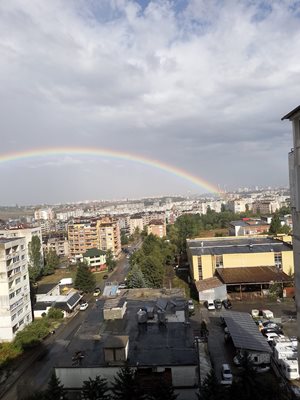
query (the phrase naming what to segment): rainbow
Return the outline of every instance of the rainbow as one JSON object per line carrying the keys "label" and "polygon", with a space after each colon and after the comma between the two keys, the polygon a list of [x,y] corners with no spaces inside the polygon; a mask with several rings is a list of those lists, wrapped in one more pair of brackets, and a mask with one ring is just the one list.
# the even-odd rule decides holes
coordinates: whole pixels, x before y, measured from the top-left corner
{"label": "rainbow", "polygon": [[0,163],[12,162],[18,160],[42,157],[62,155],[66,156],[69,155],[87,155],[99,157],[105,157],[124,160],[134,162],[155,168],[159,170],[167,172],[192,183],[197,186],[210,192],[220,195],[224,195],[224,193],[218,189],[218,187],[198,176],[196,176],[183,169],[162,162],[154,159],[147,158],[143,156],[125,152],[117,151],[105,148],[79,147],[49,147],[45,148],[39,148],[10,153],[0,154]]}

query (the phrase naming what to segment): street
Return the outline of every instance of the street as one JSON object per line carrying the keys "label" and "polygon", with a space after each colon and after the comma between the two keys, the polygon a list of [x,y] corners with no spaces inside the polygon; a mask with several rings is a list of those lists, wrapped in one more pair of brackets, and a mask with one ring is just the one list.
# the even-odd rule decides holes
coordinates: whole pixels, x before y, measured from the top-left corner
{"label": "street", "polygon": [[[90,304],[86,311],[80,311],[71,319],[60,326],[54,335],[48,337],[41,346],[37,350],[33,356],[26,360],[22,364],[7,380],[1,387],[1,393],[6,392],[0,399],[7,400],[12,400],[21,399],[35,390],[41,390],[46,388],[53,368],[59,360],[62,351],[68,351],[68,346],[73,337],[79,333],[81,325],[93,323],[97,322],[98,310],[96,304],[96,300],[91,296],[86,299]],[[129,270],[129,261],[126,257],[122,255],[116,267],[109,277],[106,282],[123,282]],[[133,249],[137,249],[142,243],[137,243]]]}

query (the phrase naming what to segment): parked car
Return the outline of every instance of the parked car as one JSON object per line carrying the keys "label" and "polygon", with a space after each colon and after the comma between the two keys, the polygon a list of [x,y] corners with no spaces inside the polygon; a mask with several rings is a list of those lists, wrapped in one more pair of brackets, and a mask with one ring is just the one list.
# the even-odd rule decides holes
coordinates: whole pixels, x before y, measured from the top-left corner
{"label": "parked car", "polygon": [[225,309],[230,309],[232,308],[232,304],[230,300],[228,299],[224,300],[223,299],[222,303]]}
{"label": "parked car", "polygon": [[272,311],[264,309],[263,311],[262,309],[262,314],[264,318],[269,319],[275,318],[274,317],[274,315]]}
{"label": "parked car", "polygon": [[80,305],[80,310],[83,311],[87,309],[88,307],[88,303],[86,302],[82,303]]}
{"label": "parked car", "polygon": [[193,312],[195,309],[194,305],[193,300],[189,299],[191,300],[188,300],[188,310],[191,312]]}
{"label": "parked car", "polygon": [[213,301],[212,300],[208,300],[207,303],[207,309],[211,311],[214,311],[215,310],[215,306]]}
{"label": "parked car", "polygon": [[104,280],[108,279],[108,275],[105,275],[101,278]]}
{"label": "parked car", "polygon": [[126,289],[127,287],[125,282],[121,282],[118,286],[119,291],[121,289]]}
{"label": "parked car", "polygon": [[228,364],[223,364],[222,367],[222,383],[231,384],[232,384],[233,377],[232,373]]}
{"label": "parked car", "polygon": [[283,334],[283,331],[279,328],[265,328],[261,330],[261,333],[265,336],[267,335],[265,334],[272,333],[276,333],[277,335],[282,334]]}
{"label": "parked car", "polygon": [[278,338],[282,336],[283,335],[278,334],[274,332],[268,332],[270,333],[265,333],[264,335],[269,343],[269,344],[273,342],[274,338]]}
{"label": "parked car", "polygon": [[101,292],[100,288],[95,288],[93,295],[94,297],[98,297],[101,293]]}
{"label": "parked car", "polygon": [[215,299],[214,301],[215,309],[216,309],[218,310],[222,308],[222,303],[220,299]]}
{"label": "parked car", "polygon": [[253,318],[255,318],[259,317],[259,310],[257,309],[252,309],[251,314]]}

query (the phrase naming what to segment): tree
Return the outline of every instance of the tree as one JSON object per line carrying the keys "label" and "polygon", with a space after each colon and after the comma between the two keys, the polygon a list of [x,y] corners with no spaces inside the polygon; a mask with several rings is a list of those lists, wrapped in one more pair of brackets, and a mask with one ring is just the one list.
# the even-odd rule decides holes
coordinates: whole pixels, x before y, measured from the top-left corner
{"label": "tree", "polygon": [[49,275],[53,274],[56,268],[58,268],[60,261],[59,257],[56,252],[52,249],[51,249],[47,251],[45,255],[45,265],[43,271],[43,275]]}
{"label": "tree", "polygon": [[111,271],[115,268],[117,263],[115,259],[114,260],[114,256],[111,249],[109,249],[108,251],[107,249],[106,256],[106,264],[108,268],[109,271]]}
{"label": "tree", "polygon": [[173,386],[165,382],[161,379],[156,383],[154,383],[154,384],[148,392],[147,395],[147,399],[152,400],[176,400],[178,396],[178,395],[174,393],[174,389]]}
{"label": "tree", "polygon": [[114,381],[112,387],[113,396],[114,400],[144,400],[145,396],[143,393],[142,388],[139,387],[136,377],[135,371],[127,365],[121,368],[114,378]]}
{"label": "tree", "polygon": [[148,287],[148,284],[147,284],[144,276],[143,273],[137,265],[134,265],[130,270],[130,271],[127,277],[126,286],[129,288],[143,288]]}
{"label": "tree", "polygon": [[31,281],[35,282],[41,274],[41,265],[42,267],[41,258],[41,244],[40,240],[38,236],[33,236],[31,241],[28,246],[29,262],[29,276]]}
{"label": "tree", "polygon": [[74,285],[76,289],[86,292],[91,292],[94,290],[96,283],[95,277],[88,267],[85,263],[79,263],[77,269],[77,271]]}
{"label": "tree", "polygon": [[64,388],[60,381],[57,377],[55,371],[53,371],[51,375],[50,379],[48,383],[48,387],[46,391],[46,399],[49,400],[62,400],[66,399],[65,393],[64,392]]}
{"label": "tree", "polygon": [[83,398],[85,400],[109,400],[110,396],[107,394],[108,390],[107,380],[99,377],[100,376],[96,376],[96,378],[94,379],[89,378],[89,380],[83,382],[82,392]]}
{"label": "tree", "polygon": [[272,234],[276,235],[276,234],[280,233],[281,225],[279,217],[280,216],[276,213],[275,213],[272,219],[269,230],[269,233]]}
{"label": "tree", "polygon": [[200,390],[200,394],[197,394],[198,398],[202,400],[224,400],[228,397],[226,392],[219,382],[213,369],[212,369],[207,375],[204,380]]}
{"label": "tree", "polygon": [[129,243],[129,239],[128,237],[124,231],[121,231],[121,245],[127,245]]}
{"label": "tree", "polygon": [[64,315],[62,311],[62,310],[59,309],[54,307],[51,307],[48,311],[47,315],[49,319],[62,319]]}

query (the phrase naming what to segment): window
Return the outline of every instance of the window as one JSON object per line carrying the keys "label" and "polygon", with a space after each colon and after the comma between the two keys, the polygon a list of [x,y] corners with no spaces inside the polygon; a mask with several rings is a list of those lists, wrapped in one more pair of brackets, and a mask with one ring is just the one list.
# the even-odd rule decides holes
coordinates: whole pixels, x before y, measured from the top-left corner
{"label": "window", "polygon": [[201,256],[199,257],[198,258],[198,268],[199,280],[202,280],[203,278],[202,264],[202,260]]}
{"label": "window", "polygon": [[20,283],[21,279],[20,277],[16,279],[15,282],[16,285]]}
{"label": "window", "polygon": [[23,278],[23,280],[26,280],[27,279],[27,275],[24,275]]}
{"label": "window", "polygon": [[222,268],[223,266],[223,255],[217,255],[215,258],[216,264],[216,268]]}
{"label": "window", "polygon": [[21,292],[21,288],[20,288],[16,290],[16,295],[17,295]]}
{"label": "window", "polygon": [[15,297],[15,292],[13,292],[9,295],[9,299],[11,299]]}
{"label": "window", "polygon": [[276,253],[274,253],[275,265],[277,268],[281,269],[282,267],[282,253],[280,252]]}

